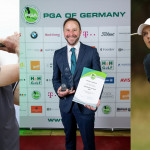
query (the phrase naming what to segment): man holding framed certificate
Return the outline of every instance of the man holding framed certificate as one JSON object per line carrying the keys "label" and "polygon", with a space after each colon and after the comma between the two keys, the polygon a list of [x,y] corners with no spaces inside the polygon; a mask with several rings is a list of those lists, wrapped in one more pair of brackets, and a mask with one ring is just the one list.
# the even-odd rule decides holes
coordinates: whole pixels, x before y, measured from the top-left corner
{"label": "man holding framed certificate", "polygon": [[[96,70],[97,72],[101,71],[100,62],[100,58],[96,49],[97,48],[90,47],[78,41],[81,35],[81,28],[80,24],[78,20],[73,18],[68,18],[70,19],[65,20],[63,27],[64,32],[64,36],[67,42],[67,46],[55,51],[53,62],[53,78],[52,80],[55,91],[58,95],[60,99],[59,105],[62,118],[62,123],[63,123],[66,136],[66,150],[76,150],[76,130],[78,125],[80,131],[84,146],[84,150],[95,150],[94,129],[95,112],[97,108],[94,108],[93,106],[80,104],[73,101],[74,95],[78,85],[84,67]],[[97,102],[97,107],[100,105],[100,98]]]}

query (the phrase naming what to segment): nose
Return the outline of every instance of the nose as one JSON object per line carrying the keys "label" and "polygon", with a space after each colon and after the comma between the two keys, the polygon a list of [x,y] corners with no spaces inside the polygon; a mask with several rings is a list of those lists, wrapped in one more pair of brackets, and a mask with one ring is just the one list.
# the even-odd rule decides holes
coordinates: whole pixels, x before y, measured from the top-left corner
{"label": "nose", "polygon": [[71,36],[75,33],[72,31],[70,31],[69,34]]}

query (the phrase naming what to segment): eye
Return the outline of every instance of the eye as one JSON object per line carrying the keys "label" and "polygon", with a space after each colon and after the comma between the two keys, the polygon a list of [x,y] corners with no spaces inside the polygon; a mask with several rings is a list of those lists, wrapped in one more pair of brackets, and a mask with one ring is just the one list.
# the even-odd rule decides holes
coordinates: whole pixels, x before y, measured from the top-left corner
{"label": "eye", "polygon": [[65,32],[69,32],[71,30],[67,29],[66,28]]}
{"label": "eye", "polygon": [[143,32],[142,36],[144,37],[145,36],[149,33],[145,32]]}

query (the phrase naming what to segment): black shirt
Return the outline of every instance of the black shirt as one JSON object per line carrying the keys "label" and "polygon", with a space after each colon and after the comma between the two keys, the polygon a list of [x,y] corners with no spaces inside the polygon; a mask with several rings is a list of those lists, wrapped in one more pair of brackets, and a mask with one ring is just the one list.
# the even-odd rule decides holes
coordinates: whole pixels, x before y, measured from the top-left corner
{"label": "black shirt", "polygon": [[144,59],[144,66],[145,72],[149,82],[150,82],[150,52]]}
{"label": "black shirt", "polygon": [[12,85],[8,85],[10,86],[0,87],[0,150],[19,150],[19,128],[17,120],[16,120],[14,104],[13,97]]}

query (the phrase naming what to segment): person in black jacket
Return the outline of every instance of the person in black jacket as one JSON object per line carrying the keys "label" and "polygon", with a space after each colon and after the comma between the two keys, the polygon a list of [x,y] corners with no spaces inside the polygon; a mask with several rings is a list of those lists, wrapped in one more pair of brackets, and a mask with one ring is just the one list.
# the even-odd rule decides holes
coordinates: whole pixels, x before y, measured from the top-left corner
{"label": "person in black jacket", "polygon": [[[146,23],[141,24],[138,28],[137,32],[138,34],[143,36],[143,39],[147,47],[150,49],[150,18],[149,18],[144,22]],[[150,82],[150,52],[149,55],[148,53],[144,59],[144,66],[145,72],[149,82]]]}

